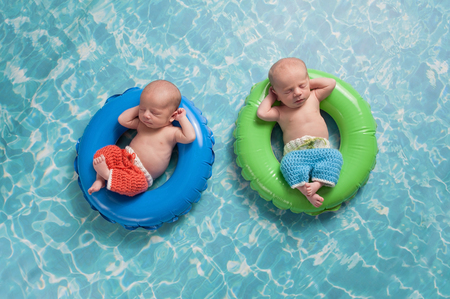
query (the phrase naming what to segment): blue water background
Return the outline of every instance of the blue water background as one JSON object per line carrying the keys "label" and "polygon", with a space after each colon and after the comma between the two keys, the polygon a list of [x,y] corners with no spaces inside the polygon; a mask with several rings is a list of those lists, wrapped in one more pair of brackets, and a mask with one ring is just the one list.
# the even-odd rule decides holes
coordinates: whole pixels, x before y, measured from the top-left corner
{"label": "blue water background", "polygon": [[[450,99],[449,94],[450,2],[446,0],[394,1],[383,0],[349,1],[278,1],[274,0],[224,1],[213,0],[143,1],[7,1],[0,1],[0,89],[1,117],[0,155],[0,295],[4,298],[450,298]],[[378,153],[376,166],[365,186],[337,212],[325,213],[315,217],[277,209],[273,204],[262,199],[241,176],[233,151],[235,120],[252,85],[266,78],[268,69],[278,59],[290,56],[302,58],[308,67],[328,72],[351,84],[370,105],[377,124]],[[109,96],[120,93],[133,86],[143,86],[155,79],[171,80],[202,111],[215,135],[216,160],[208,187],[191,211],[173,224],[164,224],[158,231],[128,230],[104,220],[84,199],[73,168],[76,142],[93,116]]]}

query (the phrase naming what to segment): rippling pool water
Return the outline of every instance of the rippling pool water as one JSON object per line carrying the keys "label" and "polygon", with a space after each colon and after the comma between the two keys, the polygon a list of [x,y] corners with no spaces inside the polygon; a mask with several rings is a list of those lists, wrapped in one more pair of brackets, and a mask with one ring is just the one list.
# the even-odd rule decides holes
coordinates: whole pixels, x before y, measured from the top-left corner
{"label": "rippling pool water", "polygon": [[[4,298],[450,298],[450,247],[450,98],[449,94],[450,2],[446,1],[269,1],[111,1],[38,1],[4,1],[0,3],[0,101],[1,105],[0,172],[0,294]],[[260,197],[241,176],[233,151],[235,120],[252,85],[266,78],[268,69],[278,59],[290,56],[302,58],[308,67],[331,73],[350,83],[370,104],[377,123],[378,154],[376,166],[367,184],[339,210],[314,217],[280,210]],[[215,135],[216,160],[208,187],[191,211],[173,224],[164,224],[158,231],[128,230],[104,220],[84,199],[74,172],[75,144],[91,118],[110,96],[134,86],[143,86],[155,79],[169,79],[202,111]]]}

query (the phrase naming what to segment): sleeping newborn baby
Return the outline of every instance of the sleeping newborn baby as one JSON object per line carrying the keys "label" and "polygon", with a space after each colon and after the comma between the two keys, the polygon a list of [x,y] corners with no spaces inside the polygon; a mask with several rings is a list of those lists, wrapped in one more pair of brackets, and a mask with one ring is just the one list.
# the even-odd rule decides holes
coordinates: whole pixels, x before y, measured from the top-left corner
{"label": "sleeping newborn baby", "polygon": [[[321,206],[324,199],[316,193],[322,186],[334,187],[338,180],[343,161],[341,153],[335,149],[331,149],[328,139],[328,130],[325,122],[320,113],[320,102],[330,95],[336,84],[335,79],[325,78],[310,79],[307,70],[306,66],[302,60],[295,58],[286,58],[280,60],[273,65],[269,72],[269,79],[272,86],[267,97],[261,102],[257,112],[258,117],[266,121],[277,121],[283,131],[284,149],[284,156],[281,162],[281,170],[284,177],[292,188],[297,188],[316,207]],[[272,106],[276,101],[281,101],[281,106]]]}
{"label": "sleeping newborn baby", "polygon": [[[196,137],[195,131],[192,125],[186,117],[186,111],[182,108],[178,108],[181,101],[181,93],[175,85],[165,80],[158,80],[152,82],[145,87],[140,97],[140,104],[123,112],[118,119],[119,123],[126,128],[137,130],[137,134],[124,150],[115,145],[109,145],[97,151],[94,157],[93,166],[97,174],[94,183],[88,190],[89,194],[99,191],[103,187],[123,195],[133,196],[146,191],[156,178],[162,175],[168,166],[173,149],[176,143],[192,143]],[[174,120],[180,123],[181,128],[171,125]]]}

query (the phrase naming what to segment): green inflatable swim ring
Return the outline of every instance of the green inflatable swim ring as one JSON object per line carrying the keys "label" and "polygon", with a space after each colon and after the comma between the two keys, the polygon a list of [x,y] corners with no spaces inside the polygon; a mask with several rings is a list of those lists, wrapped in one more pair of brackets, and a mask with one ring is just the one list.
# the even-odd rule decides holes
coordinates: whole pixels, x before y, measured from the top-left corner
{"label": "green inflatable swim ring", "polygon": [[347,83],[332,75],[316,70],[307,70],[311,79],[322,77],[332,78],[336,80],[336,87],[327,99],[321,101],[320,108],[331,116],[337,124],[341,137],[339,150],[342,154],[344,162],[341,171],[339,180],[335,188],[323,187],[317,193],[324,198],[324,203],[316,209],[298,189],[291,189],[283,177],[280,169],[280,165],[272,150],[270,137],[276,122],[267,122],[258,118],[256,113],[261,102],[268,93],[270,84],[268,79],[254,85],[251,90],[250,95],[246,98],[245,105],[240,111],[236,122],[234,150],[237,156],[236,161],[241,168],[243,177],[250,182],[251,188],[257,191],[261,197],[268,201],[272,201],[275,206],[281,209],[289,209],[295,213],[305,212],[310,215],[317,215],[326,211],[335,211],[340,208],[341,203],[350,199],[355,196],[359,188],[367,182],[370,173],[375,166],[378,149],[375,135],[377,126],[371,112],[369,104]]}

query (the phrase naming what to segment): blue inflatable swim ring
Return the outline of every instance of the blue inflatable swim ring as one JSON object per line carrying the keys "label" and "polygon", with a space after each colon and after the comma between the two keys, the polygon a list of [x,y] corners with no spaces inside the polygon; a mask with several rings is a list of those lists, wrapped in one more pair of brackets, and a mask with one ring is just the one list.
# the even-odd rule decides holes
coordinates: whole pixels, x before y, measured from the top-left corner
{"label": "blue inflatable swim ring", "polygon": [[138,105],[142,89],[136,87],[126,90],[123,94],[111,96],[104,105],[94,116],[86,128],[83,135],[78,141],[76,146],[77,154],[74,164],[75,170],[78,175],[78,182],[85,198],[94,210],[98,211],[105,219],[113,223],[118,223],[130,230],[140,227],[152,230],[159,228],[162,224],[176,221],[178,217],[189,212],[193,204],[199,200],[202,192],[207,188],[207,180],[211,177],[214,158],[213,146],[215,142],[212,131],[207,127],[207,120],[195,106],[183,96],[180,107],[185,109],[187,117],[194,127],[196,134],[196,140],[189,144],[177,144],[178,150],[178,161],[174,172],[167,182],[157,188],[132,197],[124,196],[110,191],[105,188],[90,195],[87,191],[95,180],[96,174],[92,164],[94,154],[99,149],[107,145],[114,144],[127,129],[118,123],[118,116],[125,110]]}

